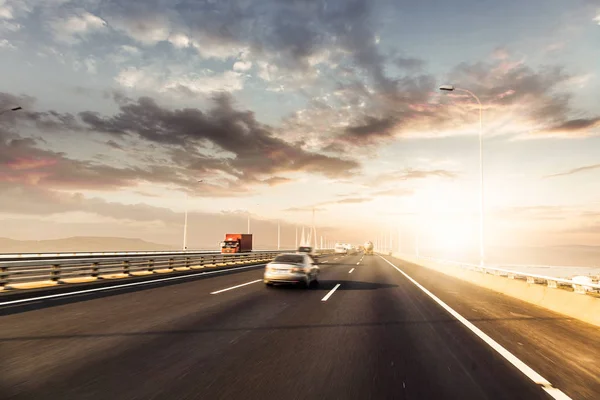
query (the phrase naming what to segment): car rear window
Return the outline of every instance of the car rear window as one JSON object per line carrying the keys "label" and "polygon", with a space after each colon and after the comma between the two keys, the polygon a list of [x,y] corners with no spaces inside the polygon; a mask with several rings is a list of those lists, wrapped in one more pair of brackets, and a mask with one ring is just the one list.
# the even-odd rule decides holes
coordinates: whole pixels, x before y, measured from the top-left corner
{"label": "car rear window", "polygon": [[304,262],[304,257],[301,255],[286,254],[284,255],[278,255],[274,260],[274,262],[285,263],[291,263],[300,264]]}
{"label": "car rear window", "polygon": [[305,252],[310,253],[312,250],[312,248],[310,247],[299,247],[299,252]]}

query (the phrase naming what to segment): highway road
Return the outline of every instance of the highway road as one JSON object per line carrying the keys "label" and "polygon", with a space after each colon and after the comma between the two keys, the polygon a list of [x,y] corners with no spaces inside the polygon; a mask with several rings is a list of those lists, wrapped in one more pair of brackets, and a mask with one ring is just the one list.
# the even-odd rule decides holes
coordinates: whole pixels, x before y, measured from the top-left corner
{"label": "highway road", "polygon": [[470,284],[390,257],[354,255],[338,256],[323,257],[320,287],[308,290],[282,287],[268,288],[261,282],[262,269],[245,269],[235,273],[220,274],[0,306],[0,399],[409,399],[549,399],[554,398],[597,399],[600,392],[600,329]]}

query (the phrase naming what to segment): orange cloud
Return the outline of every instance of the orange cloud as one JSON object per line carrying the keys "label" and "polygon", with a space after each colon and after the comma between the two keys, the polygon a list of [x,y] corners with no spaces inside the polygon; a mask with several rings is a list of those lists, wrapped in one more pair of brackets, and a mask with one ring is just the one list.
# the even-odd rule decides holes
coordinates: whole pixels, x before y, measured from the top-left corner
{"label": "orange cloud", "polygon": [[42,168],[52,166],[57,164],[57,160],[48,158],[44,159],[35,159],[21,158],[17,158],[5,164],[9,169],[19,171],[24,170],[28,170]]}

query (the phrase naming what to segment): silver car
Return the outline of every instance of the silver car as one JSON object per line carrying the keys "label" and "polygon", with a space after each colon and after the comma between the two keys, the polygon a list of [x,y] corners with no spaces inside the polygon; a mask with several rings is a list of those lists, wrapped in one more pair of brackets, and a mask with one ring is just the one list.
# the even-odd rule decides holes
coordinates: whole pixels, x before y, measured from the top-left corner
{"label": "silver car", "polygon": [[280,283],[299,284],[308,287],[312,284],[318,284],[318,275],[320,271],[319,267],[315,264],[313,259],[307,253],[285,253],[277,255],[273,261],[266,265],[264,276],[264,283],[268,286]]}

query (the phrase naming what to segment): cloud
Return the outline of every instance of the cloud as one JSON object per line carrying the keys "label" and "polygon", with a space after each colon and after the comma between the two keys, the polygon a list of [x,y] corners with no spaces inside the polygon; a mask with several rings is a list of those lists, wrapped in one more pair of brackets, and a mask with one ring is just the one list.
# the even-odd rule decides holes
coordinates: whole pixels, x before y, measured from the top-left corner
{"label": "cloud", "polygon": [[81,13],[65,16],[52,18],[49,23],[51,29],[54,35],[56,40],[63,42],[72,44],[80,41],[91,33],[103,30],[107,27],[107,23],[101,18],[87,11]]}
{"label": "cloud", "polygon": [[276,186],[287,183],[292,182],[292,180],[288,178],[282,177],[272,177],[262,181],[262,182],[267,184],[270,186]]}
{"label": "cloud", "polygon": [[575,174],[581,172],[598,169],[600,169],[600,164],[596,164],[592,165],[584,166],[572,169],[567,171],[549,175],[545,176],[544,175],[544,179],[557,177],[570,175]]}
{"label": "cloud", "polygon": [[335,204],[358,204],[372,201],[372,198],[368,197],[360,197],[356,198],[347,198],[331,202],[323,203],[321,204],[328,204],[326,205]]}
{"label": "cloud", "polygon": [[0,49],[7,49],[12,50],[16,49],[16,45],[15,47],[11,42],[6,39],[2,39],[1,41],[0,39]]}
{"label": "cloud", "polygon": [[[380,186],[392,182],[415,179],[438,178],[456,179],[459,175],[455,172],[441,169],[433,170],[418,170],[408,169],[403,171],[399,170],[392,171],[380,174],[373,178],[368,179],[367,185],[372,186]],[[401,191],[403,189],[396,189]]]}
{"label": "cloud", "polygon": [[[11,122],[15,127],[20,123],[34,124],[39,130],[93,132],[109,139],[105,144],[115,149],[123,149],[122,140],[142,141],[128,145],[128,153],[139,166],[120,168],[95,162],[69,159],[65,154],[42,149],[38,140],[21,138],[17,135],[7,136],[0,149],[1,180],[13,182],[27,182],[33,185],[52,186],[69,189],[78,188],[112,190],[134,186],[143,181],[176,185],[187,190],[196,190],[182,176],[202,175],[215,178],[215,182],[202,192],[208,195],[235,195],[248,192],[251,186],[263,183],[274,185],[288,181],[281,174],[300,172],[334,177],[351,175],[359,169],[360,163],[350,159],[330,156],[305,150],[277,136],[272,128],[257,121],[251,111],[236,110],[232,96],[222,93],[213,98],[212,108],[205,112],[195,108],[171,110],[160,106],[152,98],[142,97],[136,101],[119,95],[115,97],[120,110],[116,115],[105,117],[93,111],[81,111],[77,116],[50,111],[31,111],[35,99],[0,93],[0,105],[29,104],[28,110],[22,112],[17,119],[4,118],[5,123]],[[150,146],[159,146],[160,159],[151,155]],[[26,169],[15,169],[14,165],[33,166]]]}
{"label": "cloud", "polygon": [[166,72],[134,67],[128,67],[120,72],[114,80],[122,86],[142,90],[155,91],[161,93],[170,93],[181,94],[192,96],[220,91],[234,92],[243,89],[244,77],[241,73],[233,71],[226,71],[220,74],[210,71],[206,71],[201,74],[197,73],[179,74],[170,74]]}
{"label": "cloud", "polygon": [[405,57],[396,57],[393,62],[396,66],[401,69],[410,71],[412,72],[421,70],[425,65],[425,61],[417,58]]}
{"label": "cloud", "polygon": [[236,71],[247,71],[252,68],[252,62],[248,61],[237,61],[233,66],[233,70]]}
{"label": "cloud", "polygon": [[576,133],[580,135],[588,133],[590,129],[596,128],[600,126],[600,117],[596,117],[594,118],[584,118],[568,120],[559,123],[544,130],[543,133],[554,133],[571,134]]}
{"label": "cloud", "polygon": [[508,50],[504,47],[499,47],[494,50],[492,54],[492,58],[499,60],[506,60],[510,58],[510,54]]}
{"label": "cloud", "polygon": [[374,200],[370,197],[349,197],[347,198],[317,203],[317,204],[300,207],[294,207],[283,210],[289,212],[308,212],[313,210],[318,211],[327,211],[327,206],[338,205],[357,204],[366,203]]}
{"label": "cloud", "polygon": [[[359,165],[356,161],[328,156],[303,150],[275,136],[272,128],[257,121],[253,112],[235,110],[232,96],[222,93],[214,97],[213,107],[206,112],[193,108],[172,110],[161,107],[153,99],[146,97],[139,98],[136,102],[127,102],[120,105],[120,112],[114,116],[103,118],[93,112],[82,113],[82,118],[91,130],[119,136],[136,136],[159,145],[185,149],[185,153],[178,153],[179,157],[173,160],[186,168],[202,168],[204,161],[210,162],[208,168],[221,170],[239,179],[255,180],[264,175],[271,176],[278,173],[293,172],[315,173],[330,176],[346,175],[357,169]],[[210,144],[225,153],[219,158],[208,159],[195,149],[206,147]]]}
{"label": "cloud", "polygon": [[1,5],[0,3],[0,18],[9,20],[14,18],[13,11],[12,7],[10,5],[2,3]]}
{"label": "cloud", "polygon": [[379,196],[408,196],[413,194],[414,192],[413,190],[405,188],[391,188],[393,189],[388,189],[377,191],[372,193],[372,196],[376,197]]}

